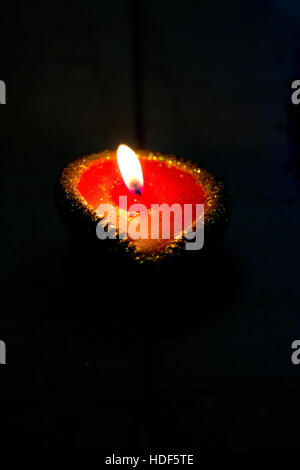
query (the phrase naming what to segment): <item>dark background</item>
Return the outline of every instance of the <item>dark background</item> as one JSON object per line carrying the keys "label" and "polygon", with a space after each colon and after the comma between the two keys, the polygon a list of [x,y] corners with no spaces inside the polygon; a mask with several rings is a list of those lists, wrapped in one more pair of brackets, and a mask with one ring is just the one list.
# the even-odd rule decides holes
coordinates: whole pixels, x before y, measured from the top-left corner
{"label": "dark background", "polygon": [[[291,81],[299,79],[300,7],[296,1],[234,1],[221,2],[171,1],[90,0],[69,2],[53,1],[36,5],[19,1],[1,5],[0,34],[0,79],[7,83],[7,104],[0,107],[1,188],[1,288],[0,337],[7,345],[7,366],[0,366],[1,447],[39,448],[93,448],[124,453],[126,449],[208,450],[215,449],[300,449],[300,368],[291,364],[291,342],[300,338],[299,269],[299,199],[295,154],[288,151],[293,142],[288,133],[288,109]],[[192,158],[223,178],[233,203],[232,221],[224,241],[208,264],[198,263],[190,273],[175,272],[170,276],[127,276],[124,266],[108,266],[92,259],[92,272],[72,246],[53,208],[53,188],[58,171],[71,159],[106,148],[116,148],[120,142]]]}

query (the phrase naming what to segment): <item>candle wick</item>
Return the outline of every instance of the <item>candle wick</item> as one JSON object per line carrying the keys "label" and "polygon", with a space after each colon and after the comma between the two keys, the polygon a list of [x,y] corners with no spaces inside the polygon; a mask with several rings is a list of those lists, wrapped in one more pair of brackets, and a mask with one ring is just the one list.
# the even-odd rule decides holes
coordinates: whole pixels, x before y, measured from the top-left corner
{"label": "candle wick", "polygon": [[141,195],[140,189],[139,188],[137,184],[135,182],[133,185],[135,195]]}

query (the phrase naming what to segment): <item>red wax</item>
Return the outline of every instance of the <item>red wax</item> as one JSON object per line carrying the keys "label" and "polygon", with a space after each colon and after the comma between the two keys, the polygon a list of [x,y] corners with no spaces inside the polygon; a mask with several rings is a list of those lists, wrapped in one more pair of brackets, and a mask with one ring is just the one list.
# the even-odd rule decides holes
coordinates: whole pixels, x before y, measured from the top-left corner
{"label": "red wax", "polygon": [[[182,208],[184,204],[192,204],[193,210],[193,217],[196,212],[196,204],[205,204],[207,197],[205,190],[191,171],[184,168],[183,164],[178,165],[172,161],[165,160],[163,161],[151,159],[144,157],[140,157],[144,180],[144,188],[141,195],[135,195],[130,193],[124,182],[118,166],[116,158],[112,157],[110,159],[102,158],[91,163],[90,167],[82,174],[78,184],[78,189],[81,194],[88,203],[97,209],[101,203],[112,203],[119,206],[119,196],[127,196],[127,203],[128,209],[132,204],[141,203],[151,210],[151,204],[161,204],[165,203],[171,206],[175,203],[181,204]],[[172,232],[172,219],[171,221],[171,234]]]}
{"label": "red wax", "polygon": [[128,206],[137,202],[144,204],[149,210],[152,203],[160,204],[165,203],[171,205],[174,203],[185,204],[204,204],[206,200],[206,194],[204,188],[198,183],[193,175],[173,165],[168,166],[166,162],[161,162],[157,160],[150,160],[146,158],[141,158],[141,162],[144,178],[144,190],[141,196],[131,194],[124,183],[115,159],[105,159],[103,158],[92,163],[89,169],[83,173],[78,184],[78,189],[87,202],[97,209],[100,203],[111,198],[117,206],[119,202],[119,196],[127,196]]}

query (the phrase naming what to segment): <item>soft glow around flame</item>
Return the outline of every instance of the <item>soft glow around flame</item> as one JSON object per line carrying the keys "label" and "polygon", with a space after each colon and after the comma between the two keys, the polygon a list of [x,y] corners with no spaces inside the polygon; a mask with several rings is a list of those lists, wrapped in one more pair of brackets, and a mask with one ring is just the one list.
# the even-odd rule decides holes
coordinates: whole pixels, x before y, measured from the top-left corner
{"label": "soft glow around flame", "polygon": [[117,159],[120,171],[123,178],[125,184],[131,193],[140,195],[143,191],[144,183],[142,170],[140,162],[137,156],[134,151],[127,146],[122,144],[118,147],[117,154]]}

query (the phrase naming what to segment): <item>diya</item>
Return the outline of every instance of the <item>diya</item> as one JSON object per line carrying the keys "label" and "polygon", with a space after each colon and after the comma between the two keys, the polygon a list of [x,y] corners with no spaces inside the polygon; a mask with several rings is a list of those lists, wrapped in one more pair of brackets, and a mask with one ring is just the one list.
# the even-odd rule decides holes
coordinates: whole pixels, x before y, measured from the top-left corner
{"label": "diya", "polygon": [[[107,150],[82,157],[68,164],[61,172],[57,182],[55,194],[55,204],[57,212],[70,236],[81,244],[92,245],[97,252],[111,256],[116,255],[136,263],[156,264],[189,256],[195,256],[195,249],[186,247],[190,242],[187,236],[197,229],[200,218],[204,233],[204,244],[201,251],[213,246],[223,235],[228,225],[230,216],[230,202],[223,184],[217,177],[194,162],[173,156],[142,150],[135,152],[125,145],[120,145],[117,151]],[[182,210],[179,220],[175,218],[175,208],[191,207],[189,221]],[[164,218],[162,207],[169,208],[166,237],[162,225]],[[204,207],[204,216],[196,211],[199,206]],[[104,208],[112,208],[114,216],[107,212]],[[154,237],[154,219],[156,215],[156,229]],[[131,227],[135,226],[135,237],[132,233]],[[99,229],[103,236],[107,231],[107,236],[99,237]],[[146,224],[143,232],[141,228],[142,223]]]}

